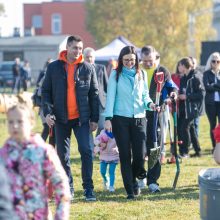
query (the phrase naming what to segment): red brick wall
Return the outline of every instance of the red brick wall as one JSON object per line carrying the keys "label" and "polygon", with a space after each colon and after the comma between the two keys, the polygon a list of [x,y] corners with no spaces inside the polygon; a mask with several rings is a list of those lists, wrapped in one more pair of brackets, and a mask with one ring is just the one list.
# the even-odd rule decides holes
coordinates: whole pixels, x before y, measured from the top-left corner
{"label": "red brick wall", "polygon": [[[42,8],[41,10],[42,5],[40,4],[24,4],[24,29],[29,28],[27,29],[31,28],[32,24],[32,15],[41,15]],[[36,29],[35,32],[36,35],[40,35],[42,34],[42,30],[40,29]]]}
{"label": "red brick wall", "polygon": [[92,36],[86,29],[86,13],[84,5],[84,2],[44,2],[41,4],[24,4],[24,28],[30,27],[31,23],[31,19],[32,15],[38,14],[42,14],[43,22],[43,26],[42,30],[38,31],[35,35],[52,35],[51,30],[51,18],[52,14],[57,13],[61,15],[62,21],[62,34],[69,34],[67,35],[75,34],[79,35],[83,38],[84,42],[84,47],[89,46],[95,48],[94,38]]}

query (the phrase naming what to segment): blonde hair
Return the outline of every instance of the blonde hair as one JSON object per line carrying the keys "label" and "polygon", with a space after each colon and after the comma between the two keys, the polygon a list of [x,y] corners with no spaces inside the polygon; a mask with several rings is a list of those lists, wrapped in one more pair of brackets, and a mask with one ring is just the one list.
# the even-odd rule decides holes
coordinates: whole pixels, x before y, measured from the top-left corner
{"label": "blonde hair", "polygon": [[212,69],[211,68],[211,63],[213,59],[217,57],[220,61],[220,53],[219,52],[215,52],[211,54],[208,59],[205,67],[205,71]]}
{"label": "blonde hair", "polygon": [[35,116],[34,112],[27,103],[23,102],[18,102],[18,103],[12,106],[8,109],[6,115],[7,113],[7,118],[8,116],[8,115],[11,111],[18,110],[19,110],[26,113],[26,115],[30,120],[31,124],[34,125],[35,123]]}

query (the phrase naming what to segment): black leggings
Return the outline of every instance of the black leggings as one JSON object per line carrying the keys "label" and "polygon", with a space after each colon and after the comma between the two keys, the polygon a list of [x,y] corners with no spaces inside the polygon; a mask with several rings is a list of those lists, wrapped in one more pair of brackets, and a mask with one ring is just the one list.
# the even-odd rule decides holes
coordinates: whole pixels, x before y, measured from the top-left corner
{"label": "black leggings", "polygon": [[133,194],[134,190],[137,186],[137,182],[136,178],[146,178],[146,171],[144,168],[144,161],[145,153],[146,145],[145,147],[146,139],[146,118],[131,118],[120,116],[114,116],[112,120],[113,134],[114,134],[119,151],[121,167],[121,172],[125,189],[126,189],[127,194]]}
{"label": "black leggings", "polygon": [[215,142],[214,138],[212,130],[216,127],[217,121],[217,117],[218,119],[218,123],[220,123],[220,102],[214,102],[214,103],[210,105],[206,104],[206,113],[209,121],[210,127],[210,135],[212,143],[213,148],[213,150],[215,146]]}
{"label": "black leggings", "polygon": [[188,154],[189,150],[189,146],[191,142],[192,142],[195,152],[198,153],[201,151],[200,145],[198,139],[195,128],[194,123],[194,119],[188,119],[184,118],[181,123],[180,127],[181,131],[180,136],[181,134],[180,138],[182,142],[183,143],[178,146],[180,146],[179,150],[181,155]]}

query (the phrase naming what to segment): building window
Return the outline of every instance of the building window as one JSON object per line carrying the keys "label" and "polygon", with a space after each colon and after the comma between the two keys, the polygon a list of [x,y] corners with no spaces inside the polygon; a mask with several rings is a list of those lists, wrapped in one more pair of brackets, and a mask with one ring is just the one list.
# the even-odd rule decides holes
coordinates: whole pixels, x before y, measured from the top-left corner
{"label": "building window", "polygon": [[32,27],[37,28],[35,29],[39,28],[42,28],[42,16],[40,15],[35,15],[33,16],[32,17]]}
{"label": "building window", "polygon": [[53,14],[52,17],[52,23],[51,21],[52,28],[51,26],[52,32],[51,30],[52,34],[61,34],[61,15],[59,14]]}
{"label": "building window", "polygon": [[22,60],[24,60],[24,52],[22,51],[4,51],[3,54],[3,61],[14,61],[15,58],[18,57]]}

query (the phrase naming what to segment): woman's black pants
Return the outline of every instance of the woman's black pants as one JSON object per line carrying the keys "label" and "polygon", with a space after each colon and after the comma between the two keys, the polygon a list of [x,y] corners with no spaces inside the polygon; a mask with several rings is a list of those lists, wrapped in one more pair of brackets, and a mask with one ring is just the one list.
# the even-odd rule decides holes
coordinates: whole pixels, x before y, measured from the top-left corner
{"label": "woman's black pants", "polygon": [[114,116],[112,120],[113,134],[114,134],[119,151],[120,158],[121,172],[124,185],[127,194],[133,194],[136,187],[138,187],[136,178],[142,179],[146,177],[146,171],[144,168],[144,159],[146,151],[146,118],[131,118],[120,116]]}

